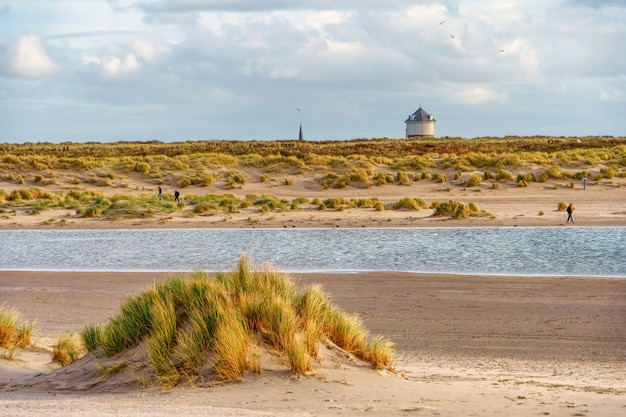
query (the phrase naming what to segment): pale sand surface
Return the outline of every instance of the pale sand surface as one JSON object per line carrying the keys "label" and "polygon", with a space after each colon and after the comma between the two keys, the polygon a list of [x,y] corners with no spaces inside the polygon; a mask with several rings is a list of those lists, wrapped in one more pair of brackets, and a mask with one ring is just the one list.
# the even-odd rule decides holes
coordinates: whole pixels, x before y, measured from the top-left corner
{"label": "pale sand surface", "polygon": [[22,272],[0,271],[0,302],[19,309],[27,320],[37,319],[36,331],[42,348],[20,353],[14,361],[0,360],[0,416],[80,416],[84,415],[217,416],[403,416],[407,415],[448,416],[626,416],[626,280],[597,278],[468,276],[396,273],[314,274],[293,274],[300,283],[321,283],[335,304],[361,316],[372,334],[382,334],[396,342],[398,375],[379,373],[357,364],[326,363],[323,377],[296,378],[282,372],[265,372],[258,376],[246,376],[243,382],[216,388],[181,387],[166,391],[151,390],[109,393],[90,393],[79,372],[72,378],[46,379],[38,384],[31,376],[53,368],[47,350],[62,331],[78,331],[88,324],[103,322],[116,313],[122,299],[168,277],[163,273],[109,273]]}

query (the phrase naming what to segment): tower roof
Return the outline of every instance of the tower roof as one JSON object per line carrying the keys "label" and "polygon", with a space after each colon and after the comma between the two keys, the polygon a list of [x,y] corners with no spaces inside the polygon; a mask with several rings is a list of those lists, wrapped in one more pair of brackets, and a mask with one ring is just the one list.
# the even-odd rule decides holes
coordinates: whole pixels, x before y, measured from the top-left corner
{"label": "tower roof", "polygon": [[432,115],[428,113],[420,106],[418,110],[409,116],[405,122],[405,123],[410,122],[417,122],[436,121]]}

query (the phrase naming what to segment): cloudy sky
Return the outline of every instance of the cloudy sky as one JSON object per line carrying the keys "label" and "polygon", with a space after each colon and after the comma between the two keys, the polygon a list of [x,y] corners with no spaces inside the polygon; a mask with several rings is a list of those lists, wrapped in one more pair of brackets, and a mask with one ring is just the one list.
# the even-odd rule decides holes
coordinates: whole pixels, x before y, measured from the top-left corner
{"label": "cloudy sky", "polygon": [[443,0],[439,1],[371,0],[0,0],[0,142],[160,140],[171,141],[210,139],[295,139],[302,121],[306,140],[404,137],[404,120],[421,106],[437,119],[436,136],[479,137],[483,136],[530,135],[580,136],[591,135],[626,136],[626,0]]}

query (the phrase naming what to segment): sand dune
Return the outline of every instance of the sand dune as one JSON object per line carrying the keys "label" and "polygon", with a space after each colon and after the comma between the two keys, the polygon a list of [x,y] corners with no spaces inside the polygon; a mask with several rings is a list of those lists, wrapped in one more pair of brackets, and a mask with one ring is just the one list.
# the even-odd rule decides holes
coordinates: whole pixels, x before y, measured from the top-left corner
{"label": "sand dune", "polygon": [[153,416],[182,415],[245,416],[463,415],[500,416],[556,415],[623,416],[626,406],[626,283],[623,279],[544,277],[499,277],[432,275],[396,273],[341,274],[299,274],[294,276],[303,283],[321,283],[336,305],[359,314],[373,334],[383,334],[397,343],[397,374],[377,372],[356,362],[329,360],[319,372],[323,377],[296,377],[269,364],[261,376],[247,375],[242,382],[216,387],[180,387],[170,390],[114,386],[95,392],[88,387],[90,370],[75,366],[73,375],[63,375],[64,369],[53,371],[47,351],[61,331],[78,331],[85,325],[104,321],[116,313],[122,298],[168,276],[160,273],[69,273],[0,271],[0,301],[19,308],[27,319],[37,319],[36,331],[41,348],[21,352],[14,361],[0,360],[0,409],[5,416],[149,415]]}

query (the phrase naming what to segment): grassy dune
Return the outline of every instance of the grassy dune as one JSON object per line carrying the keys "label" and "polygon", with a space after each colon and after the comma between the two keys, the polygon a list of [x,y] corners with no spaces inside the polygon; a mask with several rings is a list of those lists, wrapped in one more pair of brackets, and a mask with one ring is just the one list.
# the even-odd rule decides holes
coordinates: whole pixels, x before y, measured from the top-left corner
{"label": "grassy dune", "polygon": [[[278,271],[268,265],[252,266],[246,257],[241,257],[238,266],[228,273],[217,273],[214,277],[198,271],[187,277],[172,277],[164,284],[156,284],[138,295],[128,297],[120,306],[119,313],[106,323],[86,326],[80,336],[66,333],[60,335],[51,357],[66,366],[88,353],[78,366],[85,367],[85,361],[94,364],[102,381],[125,370],[131,379],[146,385],[158,384],[167,387],[175,386],[182,381],[194,383],[201,381],[227,382],[241,379],[245,372],[261,374],[268,351],[273,362],[277,356],[283,367],[295,374],[323,376],[324,356],[319,352],[322,345],[342,351],[371,364],[372,368],[394,370],[392,342],[382,337],[371,337],[358,317],[334,306],[318,284],[299,288],[289,275]],[[0,311],[0,345],[10,351],[29,345],[23,334],[32,332],[32,324],[21,324],[18,311],[2,307]],[[146,358],[137,365],[137,357]]]}
{"label": "grassy dune", "polygon": [[[397,140],[385,139],[314,142],[284,141],[202,141],[169,143],[153,142],[0,144],[0,213],[9,216],[16,207],[27,207],[32,215],[47,209],[68,209],[83,217],[94,217],[116,220],[161,216],[183,210],[190,216],[221,212],[230,213],[253,209],[261,213],[297,210],[343,210],[347,208],[374,208],[378,210],[417,210],[425,208],[419,204],[406,201],[383,201],[375,196],[377,187],[406,186],[427,182],[462,188],[498,188],[502,186],[527,187],[532,182],[575,181],[586,177],[589,182],[626,178],[626,137],[507,137],[466,140],[458,138]],[[325,200],[303,196],[285,199],[286,189],[303,180],[314,184],[319,189],[345,190],[345,197]],[[248,184],[265,182],[281,190],[279,195],[244,193]],[[451,202],[462,210],[456,218],[490,215],[481,209],[465,210],[472,202]],[[176,202],[171,191],[164,194],[164,201],[157,200],[155,190],[159,186],[183,191],[183,201]],[[349,198],[351,190],[370,188],[373,196],[367,199]]]}

